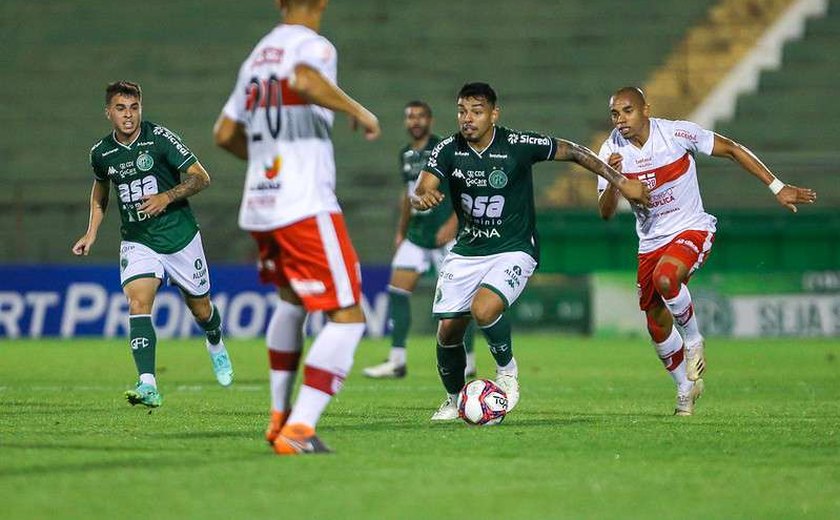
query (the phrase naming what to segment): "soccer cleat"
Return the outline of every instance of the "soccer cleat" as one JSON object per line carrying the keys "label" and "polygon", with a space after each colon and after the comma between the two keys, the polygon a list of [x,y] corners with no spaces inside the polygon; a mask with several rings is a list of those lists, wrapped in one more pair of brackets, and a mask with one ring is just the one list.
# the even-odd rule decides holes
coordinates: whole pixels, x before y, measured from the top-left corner
{"label": "soccer cleat", "polygon": [[703,379],[699,379],[694,382],[688,393],[678,393],[677,395],[674,416],[692,416],[694,413],[695,404],[696,400],[700,398],[704,390],[704,383]]}
{"label": "soccer cleat", "polygon": [[446,400],[441,404],[439,408],[432,416],[430,420],[435,421],[451,421],[456,420],[459,418],[457,406],[456,397],[451,396],[447,396]]}
{"label": "soccer cleat", "polygon": [[273,443],[273,450],[279,455],[296,455],[326,453],[331,453],[331,451],[315,434],[315,430],[307,425],[298,423],[296,424],[288,424],[283,427]]}
{"label": "soccer cleat", "polygon": [[382,379],[383,378],[404,378],[407,374],[407,368],[405,364],[399,365],[389,360],[377,365],[368,367],[363,370],[363,375],[370,378]]}
{"label": "soccer cleat", "polygon": [[155,408],[161,406],[162,402],[162,397],[155,387],[151,385],[142,383],[138,383],[135,389],[126,391],[124,395],[128,402],[132,406],[140,404],[150,408]]}
{"label": "soccer cleat", "polygon": [[[225,387],[232,385],[234,375],[231,362],[223,342],[222,342],[212,347],[206,339],[206,343],[215,376],[219,384]],[[215,353],[211,352],[210,348],[216,348],[221,345],[221,350]]]}
{"label": "soccer cleat", "polygon": [[696,381],[701,378],[705,370],[704,340],[701,338],[700,342],[690,347],[686,346],[686,368],[687,378],[692,381]]}
{"label": "soccer cleat", "polygon": [[283,412],[272,410],[269,424],[265,432],[265,437],[268,443],[272,445],[278,436],[288,417],[288,412]]}
{"label": "soccer cleat", "polygon": [[507,396],[508,401],[507,412],[511,412],[517,404],[519,399],[519,385],[517,376],[508,374],[498,374],[495,380],[496,384],[504,390]]}

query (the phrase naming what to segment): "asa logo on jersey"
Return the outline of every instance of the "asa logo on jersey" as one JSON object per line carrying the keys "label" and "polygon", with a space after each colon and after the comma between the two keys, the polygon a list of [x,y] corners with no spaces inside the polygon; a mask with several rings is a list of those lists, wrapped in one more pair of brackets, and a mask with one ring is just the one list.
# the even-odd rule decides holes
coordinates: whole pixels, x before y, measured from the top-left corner
{"label": "asa logo on jersey", "polygon": [[154,160],[150,154],[143,152],[136,158],[135,164],[138,170],[145,172],[151,170],[154,165]]}
{"label": "asa logo on jersey", "polygon": [[496,189],[500,189],[505,187],[508,183],[508,178],[504,171],[500,170],[493,170],[488,179],[490,186]]}

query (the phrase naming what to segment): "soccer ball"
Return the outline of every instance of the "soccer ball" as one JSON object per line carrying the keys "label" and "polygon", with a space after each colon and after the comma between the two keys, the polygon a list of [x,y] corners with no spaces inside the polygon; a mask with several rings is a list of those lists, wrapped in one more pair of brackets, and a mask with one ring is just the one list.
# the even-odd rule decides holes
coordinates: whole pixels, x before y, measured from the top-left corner
{"label": "soccer ball", "polygon": [[457,404],[459,417],[471,425],[491,426],[501,423],[506,414],[508,401],[506,394],[495,382],[485,379],[469,381],[459,393]]}

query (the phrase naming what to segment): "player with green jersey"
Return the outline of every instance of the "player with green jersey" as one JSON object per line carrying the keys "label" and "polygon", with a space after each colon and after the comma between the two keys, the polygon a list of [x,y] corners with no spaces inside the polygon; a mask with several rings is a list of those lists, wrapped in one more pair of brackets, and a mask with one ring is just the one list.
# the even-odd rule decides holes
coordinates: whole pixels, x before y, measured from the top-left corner
{"label": "player with green jersey", "polygon": [[[440,138],[430,132],[433,119],[431,107],[425,101],[411,101],[404,107],[404,125],[412,141],[400,150],[399,162],[400,173],[406,188],[401,197],[400,217],[394,243],[396,251],[391,264],[392,272],[388,287],[389,301],[389,314],[392,330],[389,357],[385,362],[364,369],[363,375],[373,378],[398,378],[405,377],[407,370],[406,342],[411,322],[410,298],[421,276],[433,267],[438,271],[442,261],[452,246],[457,229],[457,219],[448,198],[439,205],[424,211],[412,209],[408,198],[414,191],[416,182],[430,155]],[[466,376],[473,376],[476,372],[471,327],[464,342],[467,353]]]}
{"label": "player with green jersey", "polygon": [[[75,255],[87,255],[95,241],[109,201],[109,189],[112,182],[119,206],[122,240],[120,250],[121,285],[129,303],[130,345],[139,377],[136,388],[125,393],[128,403],[156,407],[162,403],[155,376],[156,333],[152,321],[152,310],[156,293],[165,276],[180,289],[189,308],[206,335],[206,345],[217,380],[223,386],[231,385],[233,377],[232,365],[222,340],[220,312],[210,301],[210,279],[198,226],[186,199],[210,185],[210,177],[193,153],[184,145],[179,136],[164,127],[142,120],[142,90],[136,83],[121,81],[110,84],[106,89],[106,115],[114,130],[91,148],[90,157],[94,178],[90,201],[91,206],[88,229],[72,248]],[[186,173],[186,179],[181,182],[181,173]]]}
{"label": "player with green jersey", "polygon": [[457,116],[460,131],[441,141],[433,150],[419,178],[411,204],[415,209],[424,210],[440,205],[447,197],[438,188],[446,181],[461,227],[455,245],[445,259],[439,274],[433,310],[439,321],[437,336],[437,368],[448,396],[431,419],[437,421],[455,420],[458,416],[456,401],[464,382],[463,336],[469,320],[473,318],[486,337],[497,366],[496,382],[508,395],[508,412],[515,407],[519,399],[518,367],[513,356],[510,324],[504,313],[521,294],[539,262],[539,243],[535,222],[532,165],[545,160],[573,161],[615,185],[621,194],[635,204],[649,205],[649,191],[640,181],[627,179],[586,148],[568,141],[531,132],[522,132],[498,126],[499,109],[495,92],[487,83],[468,83],[462,87],[457,98]]}

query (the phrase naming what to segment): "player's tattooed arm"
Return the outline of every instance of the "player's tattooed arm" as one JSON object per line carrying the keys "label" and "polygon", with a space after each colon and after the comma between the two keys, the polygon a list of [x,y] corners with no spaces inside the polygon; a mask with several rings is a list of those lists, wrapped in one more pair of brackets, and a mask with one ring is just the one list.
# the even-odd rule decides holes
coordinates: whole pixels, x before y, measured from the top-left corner
{"label": "player's tattooed arm", "polygon": [[201,191],[210,185],[210,179],[209,175],[200,163],[197,161],[190,166],[186,172],[187,176],[185,180],[168,191],[144,197],[144,202],[138,209],[143,212],[152,216],[156,216],[164,212],[167,206],[173,202],[187,198]]}
{"label": "player's tattooed arm", "polygon": [[578,144],[562,139],[556,139],[556,152],[553,160],[560,161],[573,161],[593,173],[606,179],[611,185],[616,187],[622,195],[631,202],[644,206],[648,206],[650,202],[650,196],[648,188],[639,181],[628,179],[608,164],[603,161],[591,150]]}

